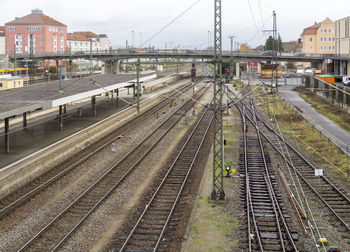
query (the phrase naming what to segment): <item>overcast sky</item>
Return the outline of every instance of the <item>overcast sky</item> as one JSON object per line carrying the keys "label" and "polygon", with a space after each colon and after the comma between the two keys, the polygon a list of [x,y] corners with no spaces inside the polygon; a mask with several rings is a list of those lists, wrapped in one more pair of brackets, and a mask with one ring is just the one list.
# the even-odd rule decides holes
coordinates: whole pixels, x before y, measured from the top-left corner
{"label": "overcast sky", "polygon": [[[109,36],[113,47],[124,47],[127,39],[131,46],[132,40],[132,31],[134,31],[134,46],[140,46],[140,33],[142,43],[184,11],[198,0],[99,0],[95,1],[77,0],[0,0],[0,25],[26,15],[36,8],[42,9],[45,14],[67,25],[68,32],[81,31],[91,31],[98,34],[105,33]],[[333,21],[350,15],[350,0],[335,0],[331,1],[321,0],[295,0],[291,1],[283,0],[222,0],[222,9],[223,45],[224,49],[229,49],[230,45],[228,35],[235,35],[237,42],[242,43],[248,42],[253,47],[264,43],[266,36],[258,30],[263,30],[263,22],[266,22],[265,29],[272,29],[272,13],[274,9],[277,14],[277,27],[283,41],[296,40],[304,28],[322,20],[329,16]],[[201,0],[194,7],[148,43],[157,47],[164,47],[167,42],[167,47],[180,45],[184,48],[202,49],[208,46],[208,31],[210,31],[210,44],[213,44],[213,26],[214,0]],[[250,11],[249,2],[252,10],[253,18]],[[254,16],[256,26],[253,21]]]}

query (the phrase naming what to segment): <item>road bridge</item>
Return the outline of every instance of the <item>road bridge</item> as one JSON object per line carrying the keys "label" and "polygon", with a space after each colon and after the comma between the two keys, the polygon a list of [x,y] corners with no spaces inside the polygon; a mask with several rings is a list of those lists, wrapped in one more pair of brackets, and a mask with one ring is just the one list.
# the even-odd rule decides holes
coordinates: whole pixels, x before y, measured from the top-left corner
{"label": "road bridge", "polygon": [[[97,60],[106,61],[110,61],[141,58],[139,59],[167,59],[171,58],[176,59],[187,59],[208,60],[212,60],[214,53],[211,51],[192,51],[176,52],[164,51],[150,52],[128,51],[112,50],[114,51],[100,52],[86,52],[70,53],[66,52],[62,53],[35,54],[30,57],[34,60],[65,60],[84,59],[88,60],[92,58]],[[291,54],[281,53],[276,56],[266,55],[262,53],[240,52],[234,52],[232,55],[233,61],[269,61],[277,59],[277,61],[295,62],[299,62],[322,63],[325,59],[332,59],[326,55],[320,54],[308,54],[310,55],[300,54],[295,55]],[[30,56],[26,54],[17,54],[15,59],[19,61],[27,59]],[[231,56],[230,51],[225,51],[222,56],[223,60],[230,60]],[[14,55],[10,56],[10,60],[14,62]]]}

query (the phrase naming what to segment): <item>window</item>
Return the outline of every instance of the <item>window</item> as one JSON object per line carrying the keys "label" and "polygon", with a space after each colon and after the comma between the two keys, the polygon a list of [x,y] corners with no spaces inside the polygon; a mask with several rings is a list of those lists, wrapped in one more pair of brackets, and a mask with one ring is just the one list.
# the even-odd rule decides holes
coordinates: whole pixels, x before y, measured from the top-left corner
{"label": "window", "polygon": [[60,38],[60,49],[62,53],[64,50],[64,35],[61,35]]}
{"label": "window", "polygon": [[331,31],[333,30],[329,29],[329,33],[333,32]]}
{"label": "window", "polygon": [[4,87],[3,86],[2,82],[1,84],[0,82],[0,88]]}
{"label": "window", "polygon": [[12,31],[16,31],[16,27],[8,27],[8,31],[11,32]]}
{"label": "window", "polygon": [[335,46],[332,46],[333,51],[335,48]]}
{"label": "window", "polygon": [[75,44],[76,47],[78,44],[78,42],[73,43]]}
{"label": "window", "polygon": [[332,41],[335,41],[335,38],[333,36]]}
{"label": "window", "polygon": [[329,37],[328,41],[331,41],[331,37]]}
{"label": "window", "polygon": [[328,32],[326,31],[328,30],[324,29],[324,33]]}
{"label": "window", "polygon": [[312,46],[310,46],[310,51],[312,51]]}
{"label": "window", "polygon": [[330,45],[328,49],[331,50],[331,46]]}
{"label": "window", "polygon": [[323,41],[323,37],[321,37],[321,41]]}
{"label": "window", "polygon": [[323,50],[323,46],[321,46],[320,50]]}
{"label": "window", "polygon": [[54,52],[57,52],[57,36],[55,33],[54,38]]}
{"label": "window", "polygon": [[323,30],[321,28],[320,33],[323,33]]}
{"label": "window", "polygon": [[309,41],[312,42],[312,38],[310,38]]}

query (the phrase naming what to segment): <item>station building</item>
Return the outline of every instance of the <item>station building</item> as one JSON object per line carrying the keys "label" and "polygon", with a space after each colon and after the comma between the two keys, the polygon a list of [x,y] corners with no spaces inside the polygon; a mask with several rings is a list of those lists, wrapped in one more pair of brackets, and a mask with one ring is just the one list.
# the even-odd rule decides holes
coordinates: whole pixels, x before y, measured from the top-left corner
{"label": "station building", "polygon": [[20,18],[16,18],[12,21],[5,24],[5,53],[10,55],[14,53],[14,47],[17,53],[22,54],[28,54],[33,53],[37,54],[44,53],[58,53],[66,51],[67,33],[67,26],[52,18],[43,14],[42,10],[38,9],[34,9],[30,14]]}
{"label": "station building", "polygon": [[19,77],[20,76],[2,75],[0,78],[0,90],[4,90],[8,89],[17,88],[23,87],[23,78]]}

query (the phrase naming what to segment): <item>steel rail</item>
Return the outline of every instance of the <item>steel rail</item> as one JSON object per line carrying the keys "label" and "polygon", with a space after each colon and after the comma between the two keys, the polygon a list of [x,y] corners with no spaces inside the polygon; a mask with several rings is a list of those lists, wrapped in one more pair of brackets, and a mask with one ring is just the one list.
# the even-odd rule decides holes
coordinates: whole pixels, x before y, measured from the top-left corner
{"label": "steel rail", "polygon": [[[253,119],[254,123],[253,125],[256,130],[256,132],[258,139],[260,150],[261,155],[262,157],[264,169],[265,171],[264,178],[268,191],[271,202],[272,208],[274,212],[276,222],[276,226],[278,231],[280,243],[283,251],[286,252],[285,247],[282,235],[281,228],[278,218],[278,214],[276,208],[276,203],[278,206],[278,202],[274,202],[274,196],[275,196],[273,188],[271,190],[271,184],[270,175],[268,171],[267,163],[266,161],[264,148],[261,139],[259,132],[258,124],[257,124],[255,115],[253,112]],[[252,105],[252,109],[254,112],[254,108]],[[283,219],[283,215],[279,217],[281,217],[281,219]],[[286,231],[288,232],[288,227]]]}
{"label": "steel rail", "polygon": [[[245,174],[246,178],[245,177],[246,185],[246,205],[247,209],[246,212],[247,216],[247,220],[248,226],[247,224],[248,234],[248,246],[249,252],[252,251],[252,241],[250,233],[250,207],[251,201],[249,194],[249,183],[248,164],[247,145],[247,141],[246,136],[247,128],[246,121],[244,116],[242,116],[243,124],[243,131],[244,151]],[[259,244],[261,244],[261,241],[258,231],[257,234]],[[245,106],[243,106],[243,115],[245,112]],[[256,223],[255,220],[254,223]]]}
{"label": "steel rail", "polygon": [[[257,117],[261,123],[262,122],[265,125],[267,129],[273,133],[279,138],[281,139],[283,143],[284,143],[296,154],[309,166],[313,169],[316,170],[315,166],[311,163],[297,150],[281,135],[268,123],[263,119],[261,117],[258,113],[257,116]],[[324,176],[321,176],[323,180],[327,181],[325,182],[332,186],[333,189],[338,193],[349,203],[350,203],[350,199],[342,192],[332,183]],[[282,153],[282,157],[284,157]],[[263,137],[267,138],[266,136]]]}
{"label": "steel rail", "polygon": [[[100,199],[86,215],[80,220],[78,224],[74,226],[58,244],[54,247],[52,251],[56,251],[64,242],[81,224],[109,195],[114,189],[120,185],[122,181],[126,178],[143,159],[156,145],[177,123],[188,110],[191,109],[190,103],[188,100],[187,102],[171,114],[155,129],[143,138],[140,143],[133,148],[126,154],[115,164],[109,169],[97,180],[92,184],[71,203],[53,219],[17,251],[22,251],[26,249],[59,219],[73,207],[80,200],[106,177],[120,164],[148,139],[152,135],[162,126],[174,115],[179,111],[185,106],[188,105],[186,109],[167,129],[144,153],[123,175],[112,187],[107,193],[103,195]],[[208,90],[206,89],[202,95]]]}
{"label": "steel rail", "polygon": [[[285,231],[292,246],[295,251],[298,251],[292,236],[290,232],[282,212],[274,190],[271,182],[267,164],[265,156],[265,151],[263,145],[259,128],[256,116],[256,113],[254,106],[252,101],[252,107],[251,109],[253,117],[253,122],[252,122],[255,127],[259,142],[259,144],[263,160],[265,171],[265,179],[268,183],[267,184],[269,191],[270,196],[275,213],[278,230],[280,237],[281,245],[284,252],[285,250],[285,246],[283,240],[280,224],[278,220],[278,216],[277,212],[275,208],[276,207],[280,216]],[[246,113],[245,116],[249,116]],[[275,201],[275,204],[272,202]]]}
{"label": "steel rail", "polygon": [[[146,206],[140,217],[138,219],[119,251],[124,251],[129,242],[131,238],[138,226],[142,221],[147,211],[163,185],[168,177],[170,173],[173,169],[180,156],[183,152],[188,143],[191,139],[204,117],[208,111],[208,109],[206,109],[198,121],[188,137],[186,141],[183,145],[181,149],[162,180],[156,190],[152,197]],[[186,182],[195,160],[198,154],[202,144],[203,143],[209,129],[213,120],[213,116],[212,116],[209,123],[205,133],[197,150],[185,177],[180,188],[178,192],[175,200],[169,213],[166,221],[158,238],[153,250],[154,252],[158,247],[161,239],[164,233],[166,227],[174,210],[183,188]]]}
{"label": "steel rail", "polygon": [[246,137],[247,127],[245,117],[243,114],[245,113],[245,106],[243,106],[243,112],[239,110],[241,114],[243,123],[243,130],[244,152],[244,164],[245,168],[246,194],[246,203],[247,211],[246,209],[247,218],[248,240],[248,246],[249,252],[253,251],[252,250],[252,240],[250,226],[251,222],[250,217],[250,210],[252,213],[252,217],[254,228],[258,242],[261,251],[263,251],[263,247],[259,231],[257,225],[257,223],[254,212],[254,208],[251,197],[250,186],[249,181],[248,164],[248,160],[247,139],[247,135]]}
{"label": "steel rail", "polygon": [[[275,130],[264,120],[258,115],[260,121],[273,133],[279,138],[296,154],[308,165],[313,169],[316,170],[315,166],[312,164],[298,151],[281,135]],[[322,176],[322,180],[323,179],[332,186],[335,191],[336,191],[349,203],[350,203],[350,199],[342,192],[332,183],[324,176]]]}
{"label": "steel rail", "polygon": [[[161,105],[161,103],[167,102],[168,98],[164,98],[157,104],[148,109],[145,113],[148,113],[160,106],[157,110],[146,116],[143,114],[137,115],[132,121],[138,120],[140,118],[142,119],[138,123],[134,124],[130,127],[128,127],[117,136],[113,139],[109,140],[104,144],[86,155],[66,168],[47,180],[45,182],[34,188],[25,194],[13,201],[11,203],[0,209],[0,218],[4,217],[8,213],[19,205],[27,200],[39,192],[58,179],[63,176],[76,167],[109,145],[116,140],[121,136],[131,131],[139,126],[146,120],[155,113],[165,107],[168,104]],[[188,90],[193,86],[186,86],[182,89],[186,91]],[[124,125],[130,124],[132,122],[128,122]],[[178,97],[179,95],[175,96]]]}
{"label": "steel rail", "polygon": [[[349,232],[350,230],[350,225],[347,224],[336,212],[323,198],[317,191],[301,173],[294,165],[271,140],[259,129],[259,130],[261,134],[281,156],[293,169],[303,181],[303,182],[309,186],[309,187],[319,198],[327,207],[337,218],[347,229]],[[273,132],[283,141],[297,154],[308,164],[310,164],[301,154],[290,145],[287,141],[271,128],[272,133]],[[337,187],[333,187],[336,191],[337,192],[343,196],[344,195]],[[253,123],[252,119],[248,117],[247,117],[251,122],[252,123]],[[311,165],[309,166],[315,169],[314,166]],[[346,196],[343,198],[348,199]],[[329,185],[333,186],[335,185],[331,184]],[[324,180],[327,181],[329,180]]]}

